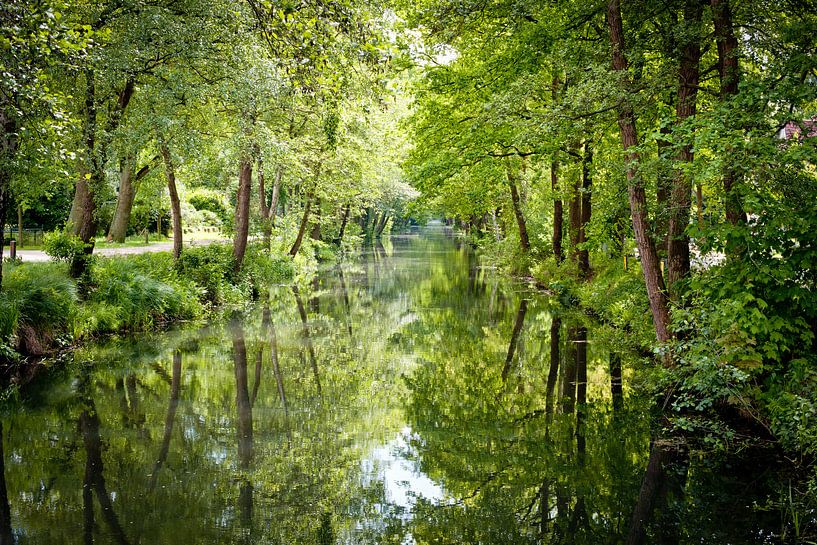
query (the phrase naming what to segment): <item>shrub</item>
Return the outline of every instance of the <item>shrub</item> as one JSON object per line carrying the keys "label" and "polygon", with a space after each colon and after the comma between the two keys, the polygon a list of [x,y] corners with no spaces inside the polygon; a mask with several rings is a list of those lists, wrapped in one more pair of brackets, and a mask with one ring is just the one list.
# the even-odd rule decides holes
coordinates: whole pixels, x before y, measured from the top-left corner
{"label": "shrub", "polygon": [[224,228],[230,228],[234,220],[234,214],[230,209],[223,196],[215,191],[199,188],[194,191],[187,199],[190,204],[198,211],[207,211],[213,213],[219,220]]}
{"label": "shrub", "polygon": [[4,317],[2,326],[4,335],[15,336],[18,349],[23,354],[42,355],[55,339],[66,332],[76,309],[77,301],[77,286],[67,275],[64,266],[56,264],[29,264],[12,268],[4,281],[3,302],[4,309],[12,309],[8,316]]}
{"label": "shrub", "polygon": [[212,304],[221,304],[231,299],[231,293],[234,289],[235,277],[235,263],[230,245],[225,244],[211,244],[207,246],[186,249],[176,262],[175,269],[180,275],[194,282],[204,290],[202,295],[204,300]]}
{"label": "shrub", "polygon": [[75,257],[83,255],[85,246],[82,240],[78,237],[59,230],[44,235],[43,244],[44,252],[55,260],[71,263]]}
{"label": "shrub", "polygon": [[261,245],[250,247],[245,257],[240,276],[240,281],[247,284],[250,289],[256,293],[274,284],[283,282],[292,278],[294,274],[294,266],[290,257],[271,255],[263,251]]}
{"label": "shrub", "polygon": [[[136,259],[124,258],[103,260],[93,269],[93,281],[96,287],[90,298],[91,302],[104,304],[117,310],[116,316],[122,329],[143,329],[175,320],[194,319],[202,314],[202,307],[198,300],[198,292],[194,286],[185,285],[177,280],[167,277],[162,278],[162,268],[157,269],[157,277],[145,270],[140,270],[139,264],[157,262],[161,263],[162,259],[154,257],[147,259]],[[111,317],[102,323],[113,324],[117,321]],[[88,326],[100,327],[99,323]]]}

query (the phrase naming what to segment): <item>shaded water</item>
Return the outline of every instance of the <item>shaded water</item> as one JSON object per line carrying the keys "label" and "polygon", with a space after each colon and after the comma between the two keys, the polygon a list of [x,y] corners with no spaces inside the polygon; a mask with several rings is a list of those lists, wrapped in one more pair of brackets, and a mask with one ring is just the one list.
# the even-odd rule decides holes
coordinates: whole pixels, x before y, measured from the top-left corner
{"label": "shaded water", "polygon": [[473,254],[438,227],[417,236],[395,237],[352,262],[324,269],[298,286],[281,286],[244,319],[199,330],[117,340],[79,350],[64,369],[28,389],[20,402],[6,408],[2,422],[1,541],[13,539],[20,543],[128,543],[133,544],[310,543],[741,543],[776,542],[780,513],[751,507],[766,503],[763,478],[748,468],[724,467],[672,444],[659,445],[650,457],[650,405],[631,393],[635,356],[609,350],[610,339],[560,308],[559,303],[479,268]]}

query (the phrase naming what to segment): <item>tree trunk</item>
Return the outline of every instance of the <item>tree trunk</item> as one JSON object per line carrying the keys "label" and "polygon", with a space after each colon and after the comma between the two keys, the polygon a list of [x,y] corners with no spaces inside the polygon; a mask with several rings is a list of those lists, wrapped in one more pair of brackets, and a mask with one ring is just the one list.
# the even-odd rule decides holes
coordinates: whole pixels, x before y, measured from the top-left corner
{"label": "tree trunk", "polygon": [[240,162],[239,179],[235,216],[235,223],[236,229],[233,247],[233,253],[236,271],[240,270],[242,265],[247,246],[248,239],[249,223],[250,200],[252,171],[252,162],[250,157],[243,157]]}
{"label": "tree trunk", "polygon": [[557,263],[561,263],[564,259],[564,255],[562,246],[563,234],[563,204],[561,198],[558,197],[559,189],[558,175],[559,169],[559,163],[555,160],[551,162],[551,188],[554,195],[553,214],[553,224],[552,243],[554,255]]}
{"label": "tree trunk", "polygon": [[[726,101],[737,95],[740,76],[738,50],[738,41],[735,35],[729,0],[711,0],[711,4],[718,54],[718,62],[720,77],[720,92],[722,101]],[[736,226],[746,224],[747,220],[745,211],[743,209],[739,193],[736,191],[737,173],[731,166],[726,166],[724,174],[723,184],[725,195],[726,218],[729,223]]]}
{"label": "tree trunk", "polygon": [[17,247],[22,248],[24,244],[23,235],[24,237],[23,222],[23,213],[22,206],[18,204],[17,209],[17,223],[18,223],[17,227],[18,231],[17,238]]}
{"label": "tree trunk", "polygon": [[375,238],[380,238],[388,222],[390,216],[388,211],[384,211],[380,219],[375,228],[374,233]]}
{"label": "tree trunk", "polygon": [[126,236],[136,190],[132,181],[132,167],[129,160],[122,165],[120,172],[120,181],[115,212],[106,238],[108,242],[124,243]]}
{"label": "tree trunk", "polygon": [[275,220],[279,203],[281,182],[284,174],[284,165],[277,165],[271,200],[270,209],[270,228],[274,227]]}
{"label": "tree trunk", "polygon": [[530,246],[524,215],[521,209],[521,205],[516,177],[509,162],[507,166],[507,177],[511,193],[512,203],[518,227],[520,239],[520,247],[524,253],[528,253]]}
{"label": "tree trunk", "polygon": [[312,240],[321,241],[322,239],[321,227],[322,215],[322,203],[320,197],[317,197],[314,199],[315,203],[313,217],[313,221],[312,228],[310,233],[310,237]]}
{"label": "tree trunk", "polygon": [[96,233],[96,212],[95,191],[105,185],[104,169],[109,141],[117,128],[135,90],[135,81],[132,77],[128,78],[118,96],[117,103],[112,110],[104,129],[103,137],[98,143],[96,139],[97,123],[97,109],[95,87],[95,72],[88,68],[85,73],[86,77],[85,108],[85,120],[83,131],[86,158],[78,180],[70,218],[73,225],[73,234],[77,235],[85,244],[84,255],[75,257],[71,267],[72,276],[79,278],[84,275],[94,246],[92,240]]}
{"label": "tree trunk", "polygon": [[[645,191],[637,167],[641,157],[635,149],[638,145],[638,134],[636,128],[635,115],[630,104],[623,100],[618,106],[618,120],[623,146],[629,162],[627,172],[629,201],[635,237],[639,250],[644,278],[657,338],[662,343],[670,340],[669,325],[669,312],[665,288],[654,243],[651,237],[647,215],[647,203]],[[612,60],[613,70],[625,76],[625,82],[630,83],[627,74],[627,60],[624,54],[625,48],[620,6],[620,0],[608,0],[607,18],[612,48]],[[671,361],[665,358],[665,364],[670,365]]]}
{"label": "tree trunk", "polygon": [[[686,278],[690,271],[690,242],[686,230],[689,224],[691,204],[692,183],[688,174],[682,168],[678,168],[673,179],[671,192],[668,241],[668,281],[670,292],[676,300],[680,297],[676,283]],[[700,40],[698,32],[704,6],[698,0],[687,0],[684,7],[684,41],[681,45],[681,55],[678,75],[679,79],[676,112],[676,126],[680,127],[696,114],[697,102],[697,92],[699,81],[699,63],[701,55]],[[691,142],[687,142],[679,149],[677,159],[680,163],[692,163],[694,156]]]}
{"label": "tree trunk", "polygon": [[[585,142],[582,166],[581,218],[580,233],[580,242],[583,244],[587,242],[587,228],[592,216],[592,177],[590,169],[593,159],[593,151],[589,144]],[[589,249],[583,248],[578,251],[579,272],[582,278],[586,279],[590,277],[591,271],[589,256]]]}
{"label": "tree trunk", "polygon": [[312,202],[312,190],[306,195],[306,201],[301,222],[300,224],[298,233],[296,239],[289,252],[292,257],[296,256],[300,248],[305,234],[309,219],[310,210]]}
{"label": "tree trunk", "polygon": [[[2,130],[2,139],[0,143],[0,162],[5,163],[13,162],[18,152],[19,143],[18,136],[18,125],[14,112],[9,116],[9,111],[13,112],[7,98],[0,93],[0,130]],[[5,241],[5,226],[9,203],[11,196],[11,174],[8,168],[0,168],[0,289],[2,289],[3,271],[2,263],[3,259],[3,249]]]}
{"label": "tree trunk", "polygon": [[342,242],[350,214],[351,205],[347,204],[344,208],[341,225],[337,236],[335,239],[335,244],[339,246]]}
{"label": "tree trunk", "polygon": [[82,217],[82,209],[85,193],[89,190],[87,186],[86,170],[83,164],[80,168],[79,177],[76,182],[75,187],[75,192],[72,199],[72,203],[66,227],[67,231],[73,235],[78,236],[81,225]]}
{"label": "tree trunk", "polygon": [[256,146],[256,152],[258,156],[257,161],[258,194],[259,198],[259,208],[262,226],[262,241],[265,252],[270,252],[271,234],[272,226],[270,214],[271,207],[267,206],[265,182],[265,174],[263,164],[263,158],[261,157],[260,150]]}
{"label": "tree trunk", "polygon": [[581,232],[582,228],[581,219],[581,205],[580,180],[577,179],[573,181],[571,188],[571,197],[568,206],[569,228],[569,243],[568,256],[571,262],[578,264],[579,258],[579,251],[578,246],[581,242]]}
{"label": "tree trunk", "polygon": [[168,146],[165,142],[160,140],[161,152],[164,164],[171,206],[171,213],[173,233],[173,254],[174,260],[178,260],[182,252],[183,236],[180,201],[177,190],[175,176],[175,170]]}
{"label": "tree trunk", "polygon": [[672,148],[670,138],[670,126],[661,126],[660,131],[661,136],[656,140],[658,157],[660,162],[656,183],[657,187],[656,191],[655,236],[656,248],[660,258],[666,257],[668,250],[669,216],[670,212],[670,194],[672,186],[672,176],[670,164],[672,160],[671,153]]}
{"label": "tree trunk", "polygon": [[8,176],[4,169],[0,169],[0,291],[2,291],[3,279],[3,266],[5,237],[5,224],[7,209],[7,189],[8,185],[6,180]]}

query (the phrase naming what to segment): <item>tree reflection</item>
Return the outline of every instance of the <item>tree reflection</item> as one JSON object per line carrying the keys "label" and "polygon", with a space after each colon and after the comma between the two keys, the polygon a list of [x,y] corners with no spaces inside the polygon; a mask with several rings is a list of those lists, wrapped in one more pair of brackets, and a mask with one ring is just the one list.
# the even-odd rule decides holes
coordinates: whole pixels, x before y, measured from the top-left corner
{"label": "tree reflection", "polygon": [[[247,364],[247,353],[244,332],[241,324],[232,324],[232,350],[235,373],[236,391],[236,404],[238,416],[237,422],[238,442],[238,456],[241,470],[246,473],[250,468],[253,456],[253,431],[252,408],[248,387]],[[252,526],[253,492],[253,486],[248,476],[244,475],[241,480],[239,498],[240,517],[243,525],[248,528]]]}
{"label": "tree reflection", "polygon": [[13,543],[13,535],[11,523],[11,513],[6,484],[5,471],[5,461],[3,424],[0,420],[0,545],[9,545]]}

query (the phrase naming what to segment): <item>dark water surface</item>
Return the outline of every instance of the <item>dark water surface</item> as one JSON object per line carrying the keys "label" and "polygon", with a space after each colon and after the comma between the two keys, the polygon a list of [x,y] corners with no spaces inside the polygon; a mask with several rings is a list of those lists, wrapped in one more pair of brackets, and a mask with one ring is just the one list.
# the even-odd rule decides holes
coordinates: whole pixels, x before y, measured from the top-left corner
{"label": "dark water surface", "polygon": [[295,287],[281,286],[243,320],[147,337],[121,339],[79,350],[67,366],[24,392],[22,401],[6,408],[2,420],[4,495],[0,489],[1,542],[56,544],[80,543],[179,544],[254,543],[297,544],[360,543],[508,544],[513,543],[776,543],[781,511],[763,507],[769,500],[758,468],[719,464],[668,442],[650,451],[650,405],[632,393],[635,357],[610,350],[592,327],[563,312],[557,302],[477,267],[476,256],[437,227],[418,235],[394,237],[342,266],[327,267]]}

